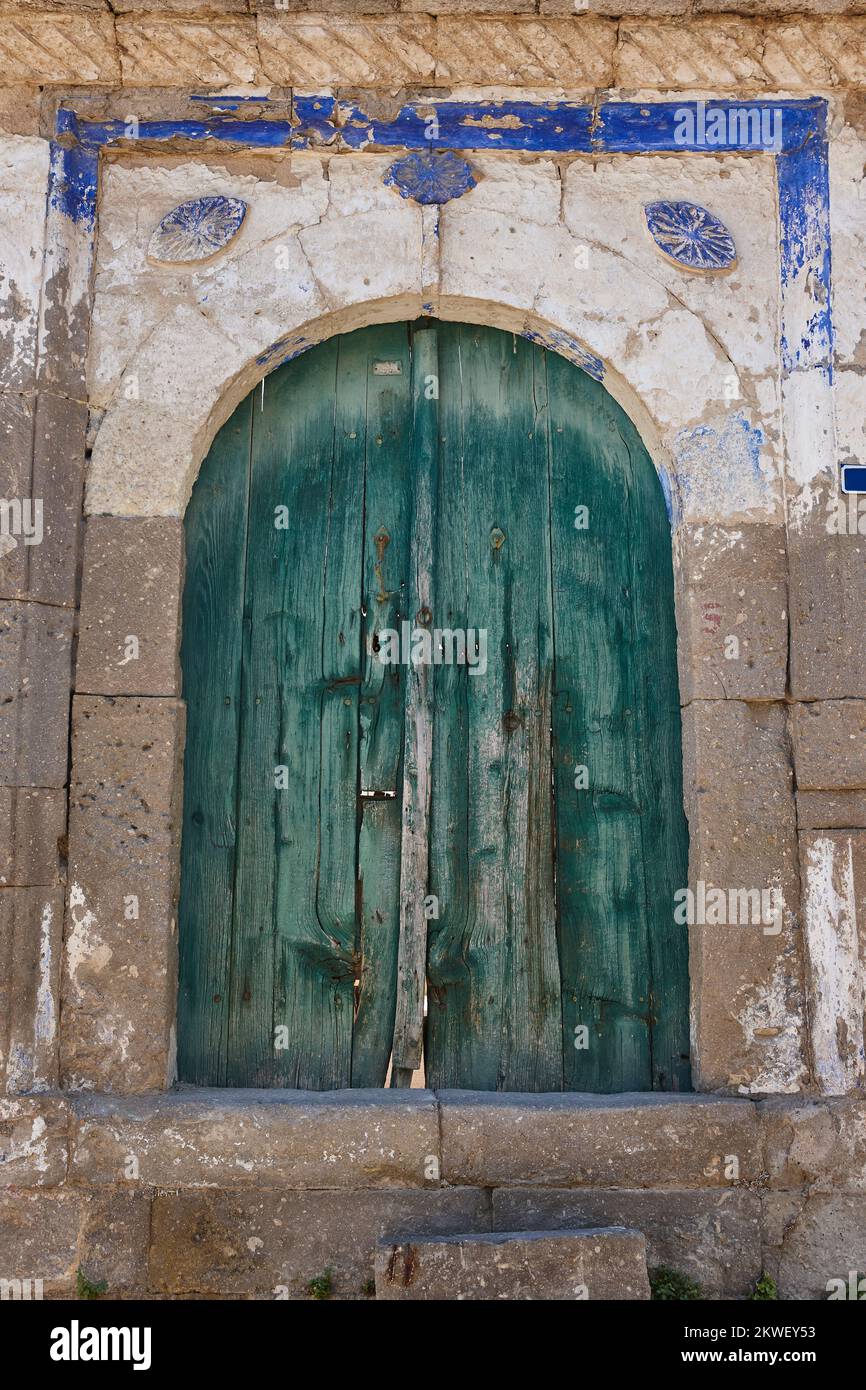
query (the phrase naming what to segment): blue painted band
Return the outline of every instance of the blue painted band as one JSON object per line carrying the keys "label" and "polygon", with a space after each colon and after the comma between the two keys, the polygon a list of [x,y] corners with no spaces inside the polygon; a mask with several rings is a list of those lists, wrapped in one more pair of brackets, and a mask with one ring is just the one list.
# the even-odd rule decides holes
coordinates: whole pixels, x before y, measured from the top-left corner
{"label": "blue painted band", "polygon": [[[292,120],[278,114],[242,120],[219,114],[197,120],[139,121],[133,137],[129,121],[82,121],[70,110],[58,111],[57,136],[68,135],[91,151],[134,138],[136,142],[162,142],[178,138],[196,141],[210,139],[258,148],[307,149],[321,143],[354,150],[373,143],[387,148],[488,150],[573,153],[652,153],[701,152],[709,154],[798,151],[810,139],[824,136],[827,103],[822,99],[739,102],[671,101],[650,103],[608,102],[595,111],[590,105],[566,102],[539,103],[510,101],[480,103],[445,101],[409,103],[387,122],[368,115],[357,105],[327,96],[295,97]],[[221,107],[262,100],[230,96],[223,98],[194,97]]]}
{"label": "blue painted band", "polygon": [[[832,378],[831,268],[826,100],[819,98],[767,101],[712,101],[606,102],[596,109],[583,103],[502,101],[482,103],[428,100],[406,104],[392,119],[381,120],[364,112],[359,106],[324,95],[294,97],[291,117],[265,114],[258,102],[256,117],[248,120],[213,114],[200,120],[140,121],[135,126],[119,121],[85,121],[68,109],[58,110],[48,205],[92,230],[95,221],[99,150],[128,141],[143,143],[214,140],[250,149],[335,151],[368,148],[585,154],[604,153],[702,153],[713,155],[772,152],[776,157],[779,197],[781,290],[808,280],[816,307],[797,343],[788,342],[783,323],[781,347],[784,372],[816,367]],[[602,365],[587,353],[587,370],[597,373]],[[272,109],[282,113],[286,103],[275,103]],[[226,106],[243,98],[223,97]]]}

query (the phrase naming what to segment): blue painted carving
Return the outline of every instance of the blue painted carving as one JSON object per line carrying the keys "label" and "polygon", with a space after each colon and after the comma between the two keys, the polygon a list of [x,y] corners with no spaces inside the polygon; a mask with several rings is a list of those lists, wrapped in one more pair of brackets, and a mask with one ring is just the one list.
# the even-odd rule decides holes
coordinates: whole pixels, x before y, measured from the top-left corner
{"label": "blue painted carving", "polygon": [[385,184],[395,187],[404,198],[410,198],[422,205],[443,204],[461,196],[477,184],[470,164],[449,150],[442,153],[427,151],[410,153],[390,166],[384,177]]}
{"label": "blue painted carving", "polygon": [[210,259],[227,246],[239,232],[247,211],[247,204],[240,199],[223,196],[207,196],[186,202],[175,208],[164,217],[152,235],[148,250],[148,259],[161,264],[180,264],[202,262]]}
{"label": "blue painted carving", "polygon": [[717,272],[730,269],[736,264],[737,256],[734,240],[728,229],[720,219],[703,207],[685,201],[658,201],[646,205],[644,210],[648,229],[661,252],[676,264],[691,271],[706,272]]}

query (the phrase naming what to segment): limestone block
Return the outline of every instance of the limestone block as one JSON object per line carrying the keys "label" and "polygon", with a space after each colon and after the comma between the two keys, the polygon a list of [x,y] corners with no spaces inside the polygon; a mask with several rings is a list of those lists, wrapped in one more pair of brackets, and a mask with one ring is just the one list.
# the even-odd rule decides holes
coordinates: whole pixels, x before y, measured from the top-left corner
{"label": "limestone block", "polygon": [[764,1138],[766,1168],[772,1188],[798,1189],[805,1187],[816,1191],[859,1192],[866,1190],[866,1101],[861,1093],[842,1099],[827,1099],[796,1102],[780,1098],[759,1102],[758,1107]]}
{"label": "limestone block", "polygon": [[60,867],[61,851],[65,855],[66,817],[66,796],[64,790],[1,787],[0,792],[0,887],[17,886],[46,886],[56,884]]}
{"label": "limestone block", "polygon": [[172,518],[130,519],[92,516],[87,523],[76,673],[76,691],[107,695],[124,694],[167,696],[180,694],[180,676],[178,659],[184,540],[183,522]]}
{"label": "limestone block", "polygon": [[572,90],[605,87],[612,84],[616,25],[594,17],[580,15],[567,20],[541,18],[506,21],[484,17],[441,18],[436,25],[436,77],[439,84],[461,83],[504,84],[566,87]]}
{"label": "limestone block", "polygon": [[32,495],[42,503],[42,538],[39,544],[25,548],[28,568],[27,589],[29,596],[42,602],[73,608],[76,602],[76,573],[79,557],[79,539],[84,481],[87,408],[82,402],[40,390],[36,401],[33,452]]}
{"label": "limestone block", "polygon": [[[429,1092],[347,1090],[318,1093],[291,1091],[183,1091],[178,1094],[132,1100],[81,1099],[77,1102],[72,1154],[72,1177],[79,1183],[97,1184],[133,1181],[156,1187],[243,1187],[293,1189],[421,1187],[438,1179],[439,1138],[435,1101]],[[130,1155],[136,1159],[134,1176],[129,1171]]]}
{"label": "limestone block", "polygon": [[[318,286],[334,307],[414,293],[420,296],[422,285],[422,260],[421,211],[414,203],[392,196],[391,203],[347,216],[332,216],[298,232],[298,242],[309,263]],[[371,252],[373,247],[388,247],[388,255],[375,256]]]}
{"label": "limestone block", "polygon": [[802,87],[812,89],[830,86],[863,85],[866,80],[866,21],[861,17],[809,18],[799,16],[788,21],[771,21],[763,26],[764,43],[762,55],[762,65],[771,86],[784,89]]}
{"label": "limestone block", "polygon": [[397,1243],[380,1242],[376,1255],[376,1299],[397,1300],[489,1301],[494,1300],[649,1300],[650,1294],[646,1266],[644,1237],[640,1232],[617,1227],[576,1231],[502,1232],[488,1234],[411,1237]]}
{"label": "limestone block", "polygon": [[690,836],[689,886],[693,895],[694,920],[689,932],[696,1084],[703,1090],[729,1087],[752,1093],[796,1091],[807,1080],[802,947],[798,928],[800,886],[791,759],[785,708],[782,704],[750,704],[730,700],[695,701],[683,711],[684,789]]}
{"label": "limestone block", "polygon": [[[329,309],[297,242],[296,229],[318,222],[326,213],[332,188],[319,157],[295,152],[289,157],[252,158],[229,170],[221,160],[212,165],[190,158],[168,166],[108,164],[103,172],[89,375],[89,397],[101,410],[110,404],[127,369],[138,376],[124,379],[123,390],[131,393],[136,385],[140,395],[152,402],[165,396],[183,365],[199,371],[214,360],[219,344],[215,334],[195,352],[179,359],[160,334],[159,352],[172,365],[162,377],[158,373],[159,358],[136,361],[137,354],[161,323],[199,339],[194,312],[171,319],[184,305],[190,291],[209,319],[217,311],[224,333],[253,359],[294,325]],[[149,238],[166,211],[190,198],[221,194],[242,199],[249,207],[240,234],[216,260],[181,277],[147,262]],[[378,159],[369,156],[369,162],[352,161],[357,182],[373,183]],[[201,392],[197,381],[196,395],[177,407],[189,413]]]}
{"label": "limestone block", "polygon": [[33,546],[27,544],[23,534],[13,534],[16,524],[14,505],[16,500],[22,507],[21,524],[24,519],[24,508],[29,501],[31,509],[28,518],[32,529],[37,518],[32,502],[33,398],[12,392],[0,391],[0,498],[13,505],[7,524],[7,533],[0,535],[0,598],[20,598],[28,595],[28,567]]}
{"label": "limestone block", "polygon": [[110,85],[119,81],[120,71],[115,48],[113,20],[111,14],[85,13],[52,13],[48,2],[38,14],[8,12],[0,16],[0,69],[6,83],[67,83],[84,84],[99,83]]}
{"label": "limestone block", "polygon": [[0,1193],[0,1269],[4,1278],[44,1280],[44,1293],[49,1294],[59,1286],[73,1287],[79,1259],[78,1244],[85,1198],[77,1193],[10,1190]]}
{"label": "limestone block", "polygon": [[185,86],[200,87],[254,83],[261,78],[256,42],[255,20],[251,17],[204,18],[167,15],[138,14],[115,21],[123,86]]}
{"label": "limestone block", "polygon": [[[830,218],[833,253],[833,299],[834,345],[837,361],[841,364],[862,368],[866,365],[866,339],[862,336],[866,319],[866,289],[856,267],[866,262],[866,220],[864,216],[866,133],[861,122],[858,130],[854,128],[854,115],[830,143],[829,150],[830,178]],[[866,387],[860,378],[861,395]]]}
{"label": "limestone block", "polygon": [[866,1205],[861,1194],[768,1193],[763,1197],[766,1270],[777,1280],[780,1299],[826,1299],[831,1291],[839,1290],[830,1281],[841,1281],[847,1289],[850,1280],[856,1287],[858,1274],[866,1270]]}
{"label": "limestone block", "polygon": [[377,1242],[420,1227],[432,1235],[457,1229],[468,1232],[490,1230],[488,1195],[476,1189],[451,1188],[432,1191],[282,1192],[220,1192],[159,1195],[154,1197],[150,1260],[151,1287],[165,1294],[191,1292],[309,1298],[308,1283],[329,1271],[335,1296],[357,1296],[372,1279]]}
{"label": "limestone block", "polygon": [[744,1181],[759,1172],[758,1127],[752,1106],[746,1101],[656,1093],[597,1097],[573,1094],[517,1096],[479,1092],[440,1091],[443,1181],[457,1185],[566,1187],[697,1188],[725,1186],[724,1157],[737,1154]]}
{"label": "limestone block", "polygon": [[[34,137],[6,137],[0,138],[0,390],[24,391],[32,388],[35,377],[36,348],[44,243],[45,204],[48,172],[48,142]],[[0,68],[7,77],[1,55],[12,34],[8,16],[0,16]],[[29,34],[29,26],[24,18],[21,28]]]}
{"label": "limestone block", "polygon": [[258,39],[264,78],[309,90],[332,84],[397,87],[409,83],[430,82],[434,75],[436,30],[433,20],[419,15],[349,18],[318,14],[313,16],[261,12],[258,16]]}
{"label": "limestone block", "polygon": [[790,13],[816,15],[864,12],[863,0],[693,0],[695,14],[735,11],[744,15],[781,15]]}
{"label": "limestone block", "polygon": [[122,1296],[145,1289],[147,1281],[147,1251],[150,1221],[150,1199],[143,1194],[92,1194],[34,1191],[0,1192],[0,1277],[16,1279],[42,1279],[44,1297],[67,1298],[75,1296],[78,1269],[93,1285],[106,1281],[106,1297]]}
{"label": "limestone block", "polygon": [[91,1284],[106,1283],[105,1297],[109,1299],[142,1290],[147,1287],[147,1269],[151,1211],[150,1195],[145,1193],[90,1194],[82,1209],[81,1250],[80,1269]]}
{"label": "limestone block", "polygon": [[[110,8],[117,14],[136,13],[144,12],[154,14],[163,12],[181,14],[198,14],[246,13],[257,8],[257,3],[250,4],[248,0],[111,0]],[[290,0],[294,8],[296,0]],[[41,3],[41,0],[34,0],[34,3]]]}
{"label": "limestone block", "polygon": [[641,88],[761,88],[769,79],[763,62],[764,26],[745,19],[728,17],[693,21],[687,25],[674,21],[626,20],[621,24],[615,63],[614,85]]}
{"label": "limestone block", "polygon": [[58,1083],[59,986],[62,934],[63,894],[58,888],[6,888],[0,892],[0,1068],[5,1073],[5,1089],[12,1094],[56,1087]]}
{"label": "limestone block", "polygon": [[781,528],[759,525],[736,528],[708,525],[683,527],[676,533],[679,658],[681,697],[685,703],[693,699],[783,699],[785,694],[788,645],[785,533]]}
{"label": "limestone block", "polygon": [[694,0],[576,0],[540,0],[540,10],[541,14],[560,15],[572,15],[576,12],[585,12],[607,16],[617,17],[622,15],[654,17],[661,16],[686,15],[690,10]]}
{"label": "limestone block", "polygon": [[[403,12],[418,12],[436,15],[476,15],[482,7],[478,0],[399,0],[398,7]],[[483,0],[483,12],[488,15],[533,13],[536,9],[535,0]],[[353,4],[355,9],[370,13],[372,0],[336,0],[343,5]],[[317,0],[303,0],[303,8],[320,8]],[[391,0],[385,0],[385,7],[389,4]],[[573,6],[568,12],[574,14]],[[376,0],[377,8],[380,0]]]}
{"label": "limestone block", "polygon": [[504,1188],[493,1191],[493,1222],[495,1230],[558,1229],[619,1225],[637,1228],[645,1235],[648,1269],[663,1265],[674,1268],[695,1280],[707,1297],[744,1298],[752,1289],[762,1270],[760,1197],[731,1183],[730,1191],[718,1192],[687,1190],[583,1190]]}
{"label": "limestone block", "polygon": [[823,700],[793,706],[793,722],[795,761],[798,790],[849,790],[866,788],[866,700]]}
{"label": "limestone block", "polygon": [[[866,360],[861,367],[837,371],[834,380],[834,398],[837,448],[840,463],[866,465],[866,382]],[[844,497],[842,510],[838,512],[840,519],[844,516],[848,533],[866,536],[866,497],[859,495]],[[861,321],[866,323],[866,297],[865,295]],[[866,339],[862,347],[866,358]]]}
{"label": "limestone block", "polygon": [[797,817],[800,830],[832,828],[866,828],[866,790],[836,792],[810,791],[797,793]]}
{"label": "limestone block", "polygon": [[[684,305],[698,316],[724,350],[716,368],[713,397],[717,408],[739,387],[744,404],[751,387],[748,374],[766,379],[775,374],[777,357],[778,240],[775,177],[772,160],[733,160],[728,156],[664,156],[626,154],[607,157],[595,166],[590,179],[581,159],[567,164],[562,171],[563,219],[584,252],[576,267],[591,293],[597,273],[594,245],[607,247],[625,260],[619,279],[621,298],[611,306],[632,315],[630,328],[640,329],[641,315],[622,294],[624,273],[633,279],[635,265],[670,292],[663,309]],[[689,274],[663,257],[647,230],[644,206],[653,200],[696,202],[709,208],[730,230],[737,248],[737,267],[725,280],[722,294],[718,277]],[[682,343],[665,343],[673,389],[690,398],[699,363],[690,357],[694,335],[685,329]],[[474,203],[483,191],[482,185],[471,195]],[[778,413],[774,391],[770,411]]]}
{"label": "limestone block", "polygon": [[73,616],[68,610],[31,603],[9,601],[0,604],[0,784],[60,788],[66,783],[69,697]]}
{"label": "limestone block", "polygon": [[866,1005],[866,832],[810,831],[800,835],[803,885],[803,923],[807,962],[808,1010],[815,1075],[821,1092],[828,1095],[842,1095],[861,1086],[866,1075],[866,1047],[864,1043],[864,1009]]}
{"label": "limestone block", "polygon": [[722,87],[790,89],[862,84],[866,73],[863,38],[863,21],[860,17],[774,19],[763,22],[743,17],[713,17],[695,19],[688,26],[662,20],[658,22],[626,20],[621,26],[615,73],[616,85],[637,87],[716,88]]}
{"label": "limestone block", "polygon": [[30,1188],[55,1185],[64,1181],[66,1172],[70,1110],[66,1100],[50,1096],[0,1097],[0,1187]]}
{"label": "limestone block", "polygon": [[70,795],[69,876],[64,961],[61,1063],[65,1087],[134,1092],[161,1089],[171,1080],[177,962],[175,922],[180,795],[179,761],[183,735],[183,706],[175,700],[121,699],[80,696],[73,705],[73,777]]}
{"label": "limestone block", "polygon": [[[819,477],[809,490],[814,502],[809,512],[795,513],[795,523],[789,530],[789,597],[791,613],[791,694],[797,701],[866,697],[866,647],[862,635],[862,615],[866,601],[866,535],[849,526],[850,509],[844,503],[840,514],[834,482]],[[859,527],[859,518],[855,515],[855,526]]]}

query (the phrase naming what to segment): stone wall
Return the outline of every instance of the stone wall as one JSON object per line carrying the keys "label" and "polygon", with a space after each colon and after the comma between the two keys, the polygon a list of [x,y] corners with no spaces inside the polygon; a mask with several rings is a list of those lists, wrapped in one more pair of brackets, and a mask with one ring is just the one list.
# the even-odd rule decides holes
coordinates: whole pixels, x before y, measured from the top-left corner
{"label": "stone wall", "polygon": [[862,1218],[866,1129],[862,1100],[811,1103],[652,1096],[614,1098],[498,1097],[485,1093],[384,1092],[272,1093],[182,1091],[171,1095],[133,1100],[47,1096],[0,1100],[2,1263],[21,1279],[42,1278],[48,1297],[73,1297],[77,1270],[116,1297],[305,1298],[310,1281],[332,1270],[335,1297],[369,1297],[376,1242],[410,1234],[560,1229],[623,1225],[645,1232],[649,1265],[675,1267],[698,1282],[707,1297],[746,1297],[763,1270],[777,1279],[782,1298],[824,1298],[827,1281],[863,1268],[866,1242]]}
{"label": "stone wall", "polygon": [[[866,521],[839,504],[838,464],[866,461],[866,3],[696,0],[491,0],[482,13],[464,0],[272,5],[241,1],[0,3],[0,497],[45,499],[42,544],[0,536],[0,1171],[0,1275],[42,1278],[60,1298],[71,1293],[76,1267],[127,1295],[295,1297],[329,1265],[344,1296],[363,1292],[377,1234],[626,1223],[646,1232],[651,1259],[692,1271],[709,1293],[742,1295],[763,1266],[791,1297],[819,1297],[828,1279],[865,1267],[863,1109],[866,940]],[[698,1097],[591,1100],[440,1096],[219,1096],[173,1091],[178,837],[184,713],[177,661],[184,505],[214,432],[267,369],[302,345],[357,326],[429,313],[530,333],[580,364],[592,359],[641,432],[671,499],[692,882],[777,888],[785,905],[780,932],[695,925],[691,945],[693,1060]],[[460,100],[480,125],[507,133],[500,103],[583,103],[603,126],[606,102],[645,109],[676,98],[827,103],[833,337],[823,333],[826,292],[817,214],[787,246],[779,221],[780,166],[769,152],[717,153],[490,148],[467,152],[478,186],[438,210],[399,197],[382,179],[396,155],[381,133],[402,112]],[[160,217],[184,199],[209,193],[241,196],[251,208],[241,237],[211,265],[177,274],[148,263],[147,242]],[[640,218],[652,198],[691,199],[721,216],[737,242],[737,269],[723,278],[692,277],[661,259]],[[191,122],[281,118],[304,135],[272,146],[195,135]],[[129,130],[97,153],[57,112],[72,111],[85,132],[113,119]],[[360,1131],[386,1135],[394,1163],[358,1150]],[[309,93],[337,102],[332,122],[309,120]],[[139,139],[136,123],[173,123],[170,132]],[[127,633],[141,638],[137,662],[122,663]],[[739,1157],[738,1177],[724,1178],[724,1156]],[[98,164],[98,202],[83,198]],[[531,1143],[513,1124],[531,1112]],[[279,247],[290,269],[273,273]]]}

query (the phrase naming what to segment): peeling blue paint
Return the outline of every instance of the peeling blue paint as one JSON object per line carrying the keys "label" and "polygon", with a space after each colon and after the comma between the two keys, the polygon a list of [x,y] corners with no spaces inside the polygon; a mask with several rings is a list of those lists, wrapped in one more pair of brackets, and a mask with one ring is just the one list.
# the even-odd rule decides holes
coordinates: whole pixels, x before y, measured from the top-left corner
{"label": "peeling blue paint", "polygon": [[672,529],[679,523],[680,515],[680,509],[678,504],[675,500],[667,470],[658,466],[657,471],[663,495],[667,516]]}
{"label": "peeling blue paint", "polygon": [[797,342],[789,342],[784,323],[781,342],[783,368],[787,373],[798,367],[823,367],[832,373],[833,339],[831,300],[831,252],[829,198],[828,146],[824,138],[812,137],[800,149],[781,156],[777,160],[780,224],[780,268],[783,288],[804,278],[816,306]]}
{"label": "peeling blue paint", "polygon": [[587,350],[580,342],[561,330],[553,329],[541,331],[527,329],[522,332],[520,336],[543,347],[551,349],[566,357],[597,381],[602,382],[604,378],[605,368],[602,360]]}
{"label": "peeling blue paint", "polygon": [[[356,150],[372,144],[386,148],[525,151],[537,153],[657,153],[698,152],[713,155],[735,152],[779,151],[767,138],[767,123],[780,115],[781,149],[796,150],[821,128],[827,104],[820,99],[742,102],[669,101],[645,103],[609,102],[594,111],[590,105],[568,102],[489,101],[484,103],[437,101],[407,103],[392,119],[379,119],[354,103],[326,97],[297,97],[293,106],[297,127],[296,148],[310,148],[321,142]],[[726,137],[709,143],[700,112],[709,106],[729,118]],[[691,130],[683,115],[692,116]]]}
{"label": "peeling blue paint", "polygon": [[[294,127],[288,119],[262,119],[236,120],[229,117],[214,116],[198,120],[139,121],[132,134],[131,123],[115,120],[100,122],[76,122],[82,148],[94,150],[124,142],[141,143],[160,143],[177,139],[200,142],[208,139],[258,148],[286,149],[291,146]],[[58,116],[74,114],[69,112],[58,112]]]}
{"label": "peeling blue paint", "polygon": [[745,510],[765,504],[768,483],[761,469],[761,454],[766,441],[761,427],[752,425],[742,412],[735,412],[716,424],[703,424],[680,431],[673,442],[678,484],[683,497],[699,505],[717,505],[720,493],[724,497],[727,508],[735,510]]}
{"label": "peeling blue paint", "polygon": [[316,345],[318,341],[292,335],[289,340],[280,340],[274,343],[256,358],[256,365],[268,367],[268,374],[285,363],[295,359]]}
{"label": "peeling blue paint", "polygon": [[95,224],[98,182],[98,154],[77,144],[67,145],[55,141],[51,143],[48,191],[48,203],[50,208],[68,217],[75,223],[92,230]]}

